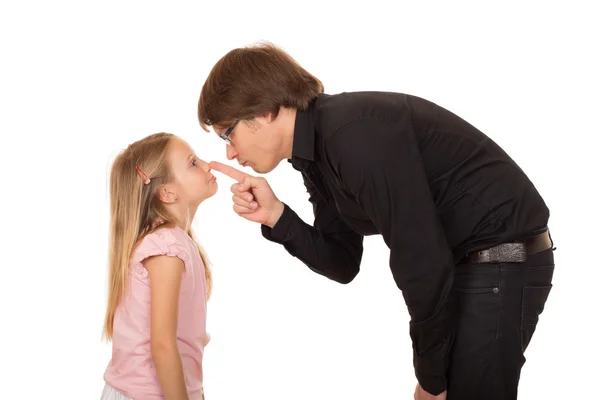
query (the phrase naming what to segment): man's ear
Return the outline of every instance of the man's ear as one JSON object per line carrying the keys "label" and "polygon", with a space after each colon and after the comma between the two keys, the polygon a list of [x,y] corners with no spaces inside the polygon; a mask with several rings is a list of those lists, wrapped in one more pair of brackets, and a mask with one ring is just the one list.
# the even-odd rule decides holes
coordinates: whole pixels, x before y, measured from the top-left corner
{"label": "man's ear", "polygon": [[255,120],[258,124],[262,125],[272,123],[276,118],[275,114],[271,112],[266,112],[260,116],[255,118]]}
{"label": "man's ear", "polygon": [[176,192],[175,192],[174,188],[169,185],[162,185],[159,189],[158,194],[159,200],[167,204],[171,204],[176,202],[177,198]]}
{"label": "man's ear", "polygon": [[[272,112],[267,112],[264,117],[267,123],[271,123],[276,120],[277,116]],[[281,109],[280,112],[281,114]]]}

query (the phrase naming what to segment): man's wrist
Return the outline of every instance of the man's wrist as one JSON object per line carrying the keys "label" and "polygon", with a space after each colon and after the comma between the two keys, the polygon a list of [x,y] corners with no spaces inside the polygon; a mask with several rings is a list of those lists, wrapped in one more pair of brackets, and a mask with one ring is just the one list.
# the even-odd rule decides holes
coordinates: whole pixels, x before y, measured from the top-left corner
{"label": "man's wrist", "polygon": [[283,213],[285,207],[283,203],[284,202],[278,201],[274,207],[274,209],[272,214],[265,225],[272,229],[273,229],[281,217]]}

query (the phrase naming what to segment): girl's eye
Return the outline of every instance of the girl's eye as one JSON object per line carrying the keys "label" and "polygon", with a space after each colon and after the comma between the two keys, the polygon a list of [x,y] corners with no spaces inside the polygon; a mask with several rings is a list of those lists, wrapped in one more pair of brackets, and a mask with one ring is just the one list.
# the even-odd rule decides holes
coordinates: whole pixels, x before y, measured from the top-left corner
{"label": "girl's eye", "polygon": [[192,166],[195,166],[193,167],[198,166],[196,164],[197,160],[195,159],[193,159],[192,162]]}

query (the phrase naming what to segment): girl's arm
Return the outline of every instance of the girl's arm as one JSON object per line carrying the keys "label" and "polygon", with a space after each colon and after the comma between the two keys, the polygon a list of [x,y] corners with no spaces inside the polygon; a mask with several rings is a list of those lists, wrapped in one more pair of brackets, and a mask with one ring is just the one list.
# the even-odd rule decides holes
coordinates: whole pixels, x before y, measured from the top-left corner
{"label": "girl's arm", "polygon": [[189,400],[186,387],[181,359],[177,345],[177,328],[179,295],[182,276],[184,269],[184,264],[182,260],[176,257],[164,256],[156,256],[147,259],[144,264],[149,272],[151,287],[151,333],[150,331],[152,357],[160,384],[166,400]]}

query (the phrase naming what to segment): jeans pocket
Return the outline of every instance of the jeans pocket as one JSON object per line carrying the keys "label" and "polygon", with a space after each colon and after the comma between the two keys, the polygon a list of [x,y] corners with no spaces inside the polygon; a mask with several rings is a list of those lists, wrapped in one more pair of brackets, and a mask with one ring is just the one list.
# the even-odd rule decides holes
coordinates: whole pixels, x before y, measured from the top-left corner
{"label": "jeans pocket", "polygon": [[[454,344],[456,348],[463,349],[481,349],[496,339],[498,332],[498,322],[497,324],[500,296],[500,288],[496,286],[489,286],[487,287],[455,287],[454,291],[458,296],[458,312],[456,320],[456,334]],[[460,356],[470,357],[466,353]]]}
{"label": "jeans pocket", "polygon": [[538,323],[540,314],[542,313],[550,292],[552,288],[552,284],[545,286],[527,286],[523,288],[522,293],[521,316],[521,349],[523,353],[528,346],[535,331]]}

